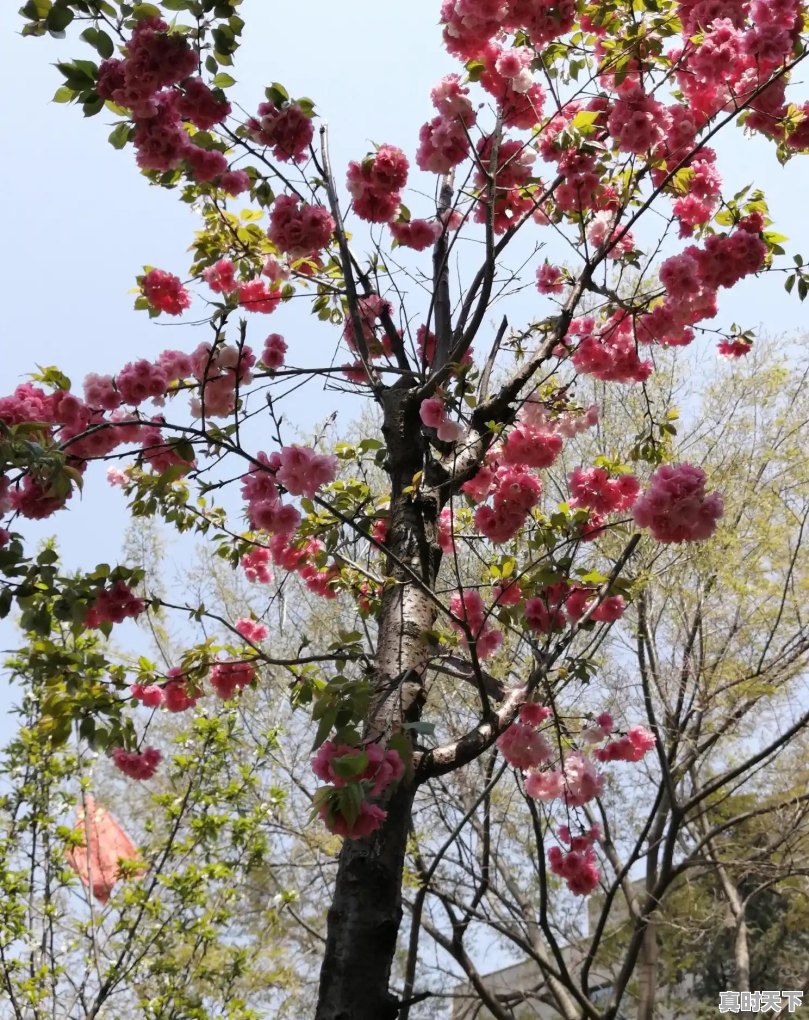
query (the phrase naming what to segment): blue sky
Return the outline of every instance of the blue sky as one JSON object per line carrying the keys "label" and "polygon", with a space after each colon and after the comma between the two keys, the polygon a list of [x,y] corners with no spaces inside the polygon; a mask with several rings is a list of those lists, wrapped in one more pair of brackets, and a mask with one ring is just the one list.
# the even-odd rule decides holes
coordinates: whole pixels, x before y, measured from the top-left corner
{"label": "blue sky", "polygon": [[[0,122],[8,153],[0,168],[6,248],[2,392],[8,392],[37,364],[59,364],[78,385],[86,371],[113,371],[134,356],[154,356],[165,347],[191,348],[204,337],[193,326],[155,323],[132,311],[134,277],[146,263],[184,274],[195,217],[172,193],[150,188],[136,170],[131,150],[115,151],[105,142],[112,118],[105,112],[86,122],[79,111],[50,102],[60,78],[53,61],[92,54],[79,40],[22,39],[15,17],[5,17],[2,26],[4,60],[0,66],[5,97]],[[393,142],[414,155],[419,125],[431,115],[429,88],[454,66],[441,47],[437,0],[414,0],[406,4],[353,0],[349,6],[314,0],[304,5],[270,4],[263,0],[245,0],[242,11],[247,27],[234,72],[238,85],[231,97],[251,113],[271,80],[283,83],[292,95],[309,95],[329,122],[333,161],[339,179],[348,160],[362,156],[373,142]],[[805,163],[799,159],[783,169],[776,163],[771,145],[760,139],[746,140],[737,135],[721,146],[723,172],[732,190],[754,180],[768,192],[777,229],[793,238],[795,251],[809,235],[809,205],[805,200]],[[72,566],[117,558],[125,519],[121,495],[107,486],[100,469],[88,481],[86,500],[30,532],[43,536],[57,531],[65,559]],[[795,298],[786,298],[780,277],[746,283],[723,302],[721,320],[779,332],[802,328],[806,312]],[[323,332],[298,302],[273,315],[271,327],[312,352]],[[304,430],[333,410],[334,395],[310,389],[309,398],[296,404]],[[413,212],[428,212],[424,199],[407,197]],[[431,190],[433,180],[423,176],[421,186]],[[524,316],[535,314],[527,297]]]}

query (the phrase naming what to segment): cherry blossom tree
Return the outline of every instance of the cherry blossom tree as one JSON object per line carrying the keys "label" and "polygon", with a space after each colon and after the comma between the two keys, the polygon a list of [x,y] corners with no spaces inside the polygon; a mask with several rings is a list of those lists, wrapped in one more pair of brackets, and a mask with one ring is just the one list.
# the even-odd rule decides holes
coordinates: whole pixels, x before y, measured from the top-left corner
{"label": "cherry blossom tree", "polygon": [[[164,0],[161,4],[74,0],[29,0],[22,9],[27,35],[77,33],[99,58],[62,61],[57,100],[116,116],[110,142],[129,150],[151,184],[174,190],[201,215],[190,267],[143,267],[136,307],[150,315],[207,321],[210,338],[147,359],[134,350],[112,374],[91,373],[77,394],[61,369],[44,368],[0,402],[3,613],[18,605],[27,631],[49,634],[53,621],[106,634],[126,619],[148,620],[159,609],[210,619],[206,606],[138,590],[141,574],[127,566],[96,565],[79,578],[61,576],[53,550],[26,552],[24,520],[58,517],[96,461],[107,461],[135,516],[161,516],[179,530],[198,532],[257,585],[280,587],[295,574],[319,597],[344,601],[351,622],[333,642],[308,633],[293,657],[273,655],[273,633],[260,618],[236,621],[227,640],[195,642],[165,669],[109,659],[104,680],[67,676],[53,660],[50,739],[65,740],[73,726],[132,780],[147,781],[161,769],[161,749],[143,738],[148,712],[191,710],[210,695],[229,703],[270,668],[288,670],[292,702],[316,721],[314,814],[344,841],[329,914],[317,1019],[393,1017],[405,1008],[388,986],[401,916],[401,882],[415,792],[475,763],[492,745],[524,775],[529,798],[564,805],[574,821],[547,850],[548,866],[576,896],[593,892],[609,845],[587,815],[613,764],[663,756],[662,734],[637,719],[619,730],[605,712],[575,729],[562,724],[568,680],[588,681],[587,642],[620,619],[632,594],[624,573],[641,544],[707,542],[723,515],[723,498],[699,465],[670,461],[672,420],[650,404],[617,446],[568,471],[564,492],[548,485],[550,470],[572,438],[597,425],[601,409],[578,398],[582,377],[644,391],[661,349],[709,342],[725,358],[748,354],[751,334],[725,325],[719,298],[749,276],[775,270],[803,297],[807,288],[800,255],[786,263],[761,190],[725,194],[715,136],[742,128],[766,137],[781,161],[808,148],[806,106],[790,79],[805,55],[804,5],[797,0],[548,3],[543,0],[447,0],[436,8],[455,69],[434,86],[418,140],[394,137],[338,169],[314,103],[272,82],[245,115],[228,98],[243,23],[236,0]],[[308,442],[290,441],[289,395],[324,377],[368,402],[377,424],[357,443],[342,443],[329,426]],[[432,722],[437,665],[477,693],[476,711],[462,733]],[[321,365],[308,366],[295,336],[277,331],[293,299],[334,328]],[[515,631],[532,651],[520,676],[509,670],[498,700],[484,664]],[[641,942],[653,911],[651,888],[636,918]]]}

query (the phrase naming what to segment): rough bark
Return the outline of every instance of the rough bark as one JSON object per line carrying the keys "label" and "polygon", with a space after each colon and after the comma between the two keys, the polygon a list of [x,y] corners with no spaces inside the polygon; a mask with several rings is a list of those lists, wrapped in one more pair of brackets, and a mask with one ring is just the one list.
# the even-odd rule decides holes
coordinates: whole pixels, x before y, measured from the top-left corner
{"label": "rough bark", "polygon": [[638,967],[639,997],[637,1014],[638,1020],[654,1020],[657,990],[658,963],[659,949],[656,924],[653,917],[648,920],[644,932]]}
{"label": "rough bark", "polygon": [[346,840],[342,848],[334,895],[328,914],[328,935],[321,975],[317,1020],[395,1020],[398,1013],[398,1000],[389,991],[390,973],[402,914],[401,885],[413,789],[402,784],[388,806],[388,817],[383,827],[366,840]]}
{"label": "rough bark", "polygon": [[[434,625],[437,609],[432,591],[441,556],[436,541],[438,499],[428,487],[413,486],[413,478],[424,466],[424,450],[417,410],[406,389],[385,391],[383,398],[391,494],[387,573],[394,581],[383,594],[378,634],[373,693],[365,729],[366,738],[386,740],[406,722],[418,719],[425,696],[424,677],[430,652],[423,635]],[[326,947],[321,972],[316,1020],[396,1020],[400,1003],[388,988],[402,912],[401,888],[415,782],[412,769],[385,806],[388,814],[385,824],[368,838],[343,842],[333,898],[328,914]]]}

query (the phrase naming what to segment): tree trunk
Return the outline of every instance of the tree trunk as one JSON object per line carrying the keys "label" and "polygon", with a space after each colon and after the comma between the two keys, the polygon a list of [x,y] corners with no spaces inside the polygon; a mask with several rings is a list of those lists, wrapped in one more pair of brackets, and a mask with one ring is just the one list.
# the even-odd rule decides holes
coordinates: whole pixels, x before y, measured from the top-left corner
{"label": "tree trunk", "polygon": [[742,911],[736,919],[736,928],[734,944],[734,951],[736,971],[736,990],[743,991],[750,991],[750,964],[748,934],[744,911]]}
{"label": "tree trunk", "polygon": [[390,975],[402,913],[401,902],[401,885],[413,790],[402,783],[388,806],[388,817],[383,827],[366,839],[358,841],[346,840],[342,848],[333,900],[328,915],[328,935],[320,979],[319,1000],[315,1020],[397,1020],[398,1000],[389,991]]}
{"label": "tree trunk", "polygon": [[[436,607],[431,594],[442,556],[436,540],[439,499],[434,490],[413,485],[414,477],[424,466],[424,447],[418,413],[406,390],[390,390],[383,394],[391,499],[387,546],[390,551],[385,573],[394,581],[383,593],[378,632],[373,692],[365,727],[365,739],[386,741],[406,723],[418,720],[425,696],[424,675],[431,655],[424,635],[435,623]],[[400,1003],[388,988],[401,917],[401,888],[415,783],[410,769],[385,806],[388,813],[384,826],[363,840],[346,840],[341,851],[333,899],[328,914],[327,937],[315,1020],[396,1020]]]}
{"label": "tree trunk", "polygon": [[637,1016],[639,1020],[654,1020],[657,989],[658,955],[659,951],[656,921],[653,915],[648,920],[643,936],[638,969],[639,991],[639,998]]}

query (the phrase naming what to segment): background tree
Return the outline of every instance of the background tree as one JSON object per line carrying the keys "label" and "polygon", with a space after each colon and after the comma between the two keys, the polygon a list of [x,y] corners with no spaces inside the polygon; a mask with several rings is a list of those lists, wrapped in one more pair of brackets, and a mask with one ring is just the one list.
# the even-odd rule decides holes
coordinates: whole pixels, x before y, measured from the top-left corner
{"label": "background tree", "polygon": [[[808,961],[801,919],[807,879],[806,665],[809,648],[803,610],[809,563],[805,535],[809,486],[800,439],[808,414],[803,371],[806,345],[794,346],[788,361],[771,341],[740,365],[728,366],[703,385],[693,362],[661,368],[643,398],[652,409],[661,397],[677,403],[679,436],[668,438],[722,481],[727,497],[724,522],[712,544],[634,558],[631,611],[587,654],[594,676],[571,707],[587,718],[607,706],[616,717],[643,718],[659,735],[666,754],[640,774],[614,773],[590,815],[603,826],[610,871],[586,918],[560,895],[560,882],[543,863],[549,835],[563,819],[525,795],[525,787],[495,752],[421,802],[417,831],[419,849],[412,866],[417,892],[409,897],[417,923],[465,973],[470,983],[461,1016],[521,1017],[532,1002],[552,1005],[561,1016],[623,1014],[652,1015],[661,998],[691,1016],[696,997],[715,1013],[720,989],[803,988]],[[511,989],[481,979],[490,971],[491,945],[530,963]],[[638,409],[611,407],[603,419],[620,435]],[[507,641],[501,655],[518,670],[519,646]],[[650,921],[639,940],[638,912],[648,908]],[[596,442],[608,449],[615,437],[603,429]],[[457,692],[446,699],[445,713],[457,711]],[[419,943],[414,929],[410,943],[413,963]],[[437,991],[443,979],[423,976]],[[499,674],[498,659],[486,667]]]}

